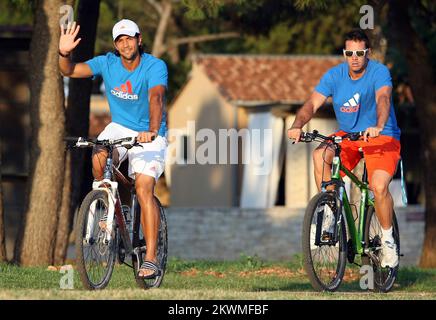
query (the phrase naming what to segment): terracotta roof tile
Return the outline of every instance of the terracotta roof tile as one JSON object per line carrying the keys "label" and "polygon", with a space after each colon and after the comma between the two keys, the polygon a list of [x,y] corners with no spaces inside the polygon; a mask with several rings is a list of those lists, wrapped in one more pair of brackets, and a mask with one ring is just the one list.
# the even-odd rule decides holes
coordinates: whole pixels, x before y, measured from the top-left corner
{"label": "terracotta roof tile", "polygon": [[296,55],[292,56],[252,55],[199,55],[194,58],[194,62],[203,69],[206,74],[217,86],[222,95],[231,101],[248,102],[267,102],[302,103],[307,99],[322,76],[327,70],[343,61],[342,56],[320,56],[308,55],[300,56]]}

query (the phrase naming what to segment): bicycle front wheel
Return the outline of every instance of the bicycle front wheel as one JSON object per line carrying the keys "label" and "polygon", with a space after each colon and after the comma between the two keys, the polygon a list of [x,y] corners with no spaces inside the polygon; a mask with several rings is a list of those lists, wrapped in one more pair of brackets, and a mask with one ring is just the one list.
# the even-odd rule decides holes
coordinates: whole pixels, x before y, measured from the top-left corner
{"label": "bicycle front wheel", "polygon": [[[343,218],[337,228],[337,241],[333,241],[333,235],[330,240],[327,236],[323,238],[323,232],[325,228],[328,209],[332,213],[336,213],[337,209],[335,193],[331,192],[324,192],[318,194],[312,198],[306,210],[303,224],[302,241],[302,245],[304,260],[304,267],[307,274],[314,289],[318,291],[335,291],[341,283],[344,275],[346,264],[346,255],[347,251],[346,244],[346,230]],[[329,222],[336,223],[336,220]]]}
{"label": "bicycle front wheel", "polygon": [[[380,255],[381,251],[380,249],[382,244],[381,240],[382,236],[382,228],[377,217],[376,212],[372,205],[368,209],[365,226],[365,241],[368,246],[368,248],[374,255],[373,259],[366,255],[362,256],[362,265],[370,265],[373,271],[374,289],[383,292],[387,292],[391,290],[394,284],[398,274],[399,264],[394,268],[386,267],[382,268],[380,264]],[[398,225],[395,213],[393,211],[392,222],[393,230],[392,234],[397,247],[397,254],[400,255],[400,238]]]}
{"label": "bicycle front wheel", "polygon": [[140,252],[138,256],[134,254],[132,257],[133,265],[133,269],[137,285],[143,289],[147,289],[159,287],[162,283],[165,273],[167,261],[168,246],[167,223],[164,209],[159,200],[155,197],[156,204],[158,205],[159,211],[160,222],[159,224],[156,263],[161,272],[160,275],[152,279],[145,279],[138,276],[138,272],[139,266],[143,263],[147,248],[140,222],[140,211],[139,202],[135,212],[135,234],[138,236],[134,236],[134,247],[140,247]]}
{"label": "bicycle front wheel", "polygon": [[115,262],[118,244],[118,240],[116,224],[114,219],[112,230],[110,230],[110,239],[107,235],[109,231],[107,228],[107,218],[109,205],[107,193],[100,190],[93,190],[85,197],[80,208],[76,224],[76,262],[82,283],[86,289],[92,290],[105,288],[109,283],[113,270]]}

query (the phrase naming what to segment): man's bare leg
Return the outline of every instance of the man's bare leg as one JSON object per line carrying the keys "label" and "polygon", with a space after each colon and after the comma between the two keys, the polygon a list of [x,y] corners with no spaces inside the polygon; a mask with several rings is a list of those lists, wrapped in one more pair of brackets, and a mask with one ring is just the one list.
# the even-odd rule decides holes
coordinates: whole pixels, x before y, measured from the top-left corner
{"label": "man's bare leg", "polygon": [[[99,181],[103,179],[105,164],[106,166],[106,160],[108,156],[108,151],[102,146],[96,146],[93,148],[92,157],[92,172],[95,180]],[[113,150],[113,162],[115,166],[118,162],[119,155],[117,150]]]}
{"label": "man's bare leg", "polygon": [[399,261],[397,249],[397,245],[393,236],[393,229],[392,225],[393,213],[393,200],[389,190],[389,184],[392,178],[390,174],[382,170],[375,170],[371,179],[371,188],[374,194],[375,200],[375,206],[376,214],[382,229],[381,241],[382,239],[382,248],[380,257],[381,259],[381,267],[390,267],[392,268],[397,266]]}
{"label": "man's bare leg", "polygon": [[[314,150],[313,154],[314,168],[314,174],[317,188],[319,193],[321,190],[321,185],[322,181],[329,181],[331,178],[331,165],[334,155],[334,151],[332,148],[324,146],[321,146]],[[329,186],[327,189],[333,188],[335,186]]]}
{"label": "man's bare leg", "polygon": [[391,175],[385,171],[381,170],[375,170],[372,175],[371,184],[371,188],[374,194],[375,200],[375,208],[378,219],[383,229],[387,230],[392,226],[393,206],[393,199],[389,191],[389,184],[392,179]]}
{"label": "man's bare leg", "polygon": [[[141,224],[147,247],[146,254],[144,259],[156,263],[157,241],[160,221],[159,216],[159,208],[154,199],[154,191],[155,181],[154,177],[149,176],[142,174],[136,174],[135,183],[136,191],[141,208]],[[153,270],[145,269],[140,269],[140,276],[147,276],[153,274]]]}

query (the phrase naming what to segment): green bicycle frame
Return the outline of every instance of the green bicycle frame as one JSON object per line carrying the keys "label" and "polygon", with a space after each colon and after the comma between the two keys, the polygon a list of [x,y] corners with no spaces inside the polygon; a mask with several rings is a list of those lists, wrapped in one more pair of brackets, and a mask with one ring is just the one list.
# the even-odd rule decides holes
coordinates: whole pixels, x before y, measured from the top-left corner
{"label": "green bicycle frame", "polygon": [[[363,245],[366,210],[367,206],[373,206],[374,202],[369,195],[369,190],[368,183],[360,181],[353,173],[343,166],[338,155],[334,156],[332,166],[332,181],[338,181],[340,186],[339,193],[339,198],[342,202],[349,234],[353,245],[354,251],[357,254],[362,254],[364,251]],[[358,214],[358,226],[356,227],[350,204],[348,198],[348,196],[344,188],[344,183],[340,174],[341,170],[345,175],[349,177],[354,184],[360,189],[361,193],[360,206]]]}

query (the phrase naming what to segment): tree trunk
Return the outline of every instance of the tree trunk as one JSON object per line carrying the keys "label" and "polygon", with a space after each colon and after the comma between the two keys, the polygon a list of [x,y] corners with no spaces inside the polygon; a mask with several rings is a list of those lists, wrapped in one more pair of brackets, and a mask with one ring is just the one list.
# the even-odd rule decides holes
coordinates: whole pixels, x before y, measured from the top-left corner
{"label": "tree trunk", "polygon": [[0,143],[0,263],[6,261],[7,261],[6,247],[5,244],[5,233],[4,222],[3,201],[2,184],[1,163],[1,152],[2,148],[1,147],[1,140]]}
{"label": "tree trunk", "polygon": [[171,16],[172,9],[172,5],[171,1],[163,1],[161,10],[160,15],[160,20],[155,34],[152,51],[152,55],[156,57],[161,57],[165,53],[167,49],[164,41],[166,32]]}
{"label": "tree trunk", "polygon": [[35,7],[33,33],[30,48],[30,63],[32,67],[30,73],[30,112],[31,124],[30,167],[25,217],[17,241],[16,259],[23,265],[47,265],[52,263],[58,218],[58,212],[61,200],[64,172],[64,145],[63,141],[65,124],[63,87],[58,66],[59,18],[59,8],[64,3],[60,0],[38,0]]}
{"label": "tree trunk", "polygon": [[420,128],[421,144],[421,157],[423,165],[424,176],[425,202],[425,232],[423,248],[420,263],[420,267],[431,268],[436,267],[436,196],[436,170],[433,169],[436,162],[436,132],[434,129],[434,123],[436,119],[436,89],[435,80],[428,48],[427,48],[411,25],[412,20],[408,10],[414,9],[417,4],[412,1],[402,0],[397,2],[390,2],[389,15],[390,30],[389,34],[396,43],[399,49],[406,59],[409,73],[411,86],[415,99],[418,118]]}
{"label": "tree trunk", "polygon": [[[60,213],[54,258],[54,263],[58,265],[63,264],[66,258],[69,241],[69,236],[73,227],[74,214],[77,208],[80,204],[83,192],[82,191],[85,154],[84,150],[73,149],[67,153],[63,191],[62,204]],[[75,79],[71,78],[69,81],[69,87],[68,106],[66,112],[66,135],[87,137],[89,130],[90,97],[92,88],[92,79]],[[78,7],[78,23],[80,26],[80,32],[78,36],[83,39],[73,53],[73,60],[77,62],[83,62],[93,57],[99,13],[99,7],[100,1],[90,0],[80,0]]]}

